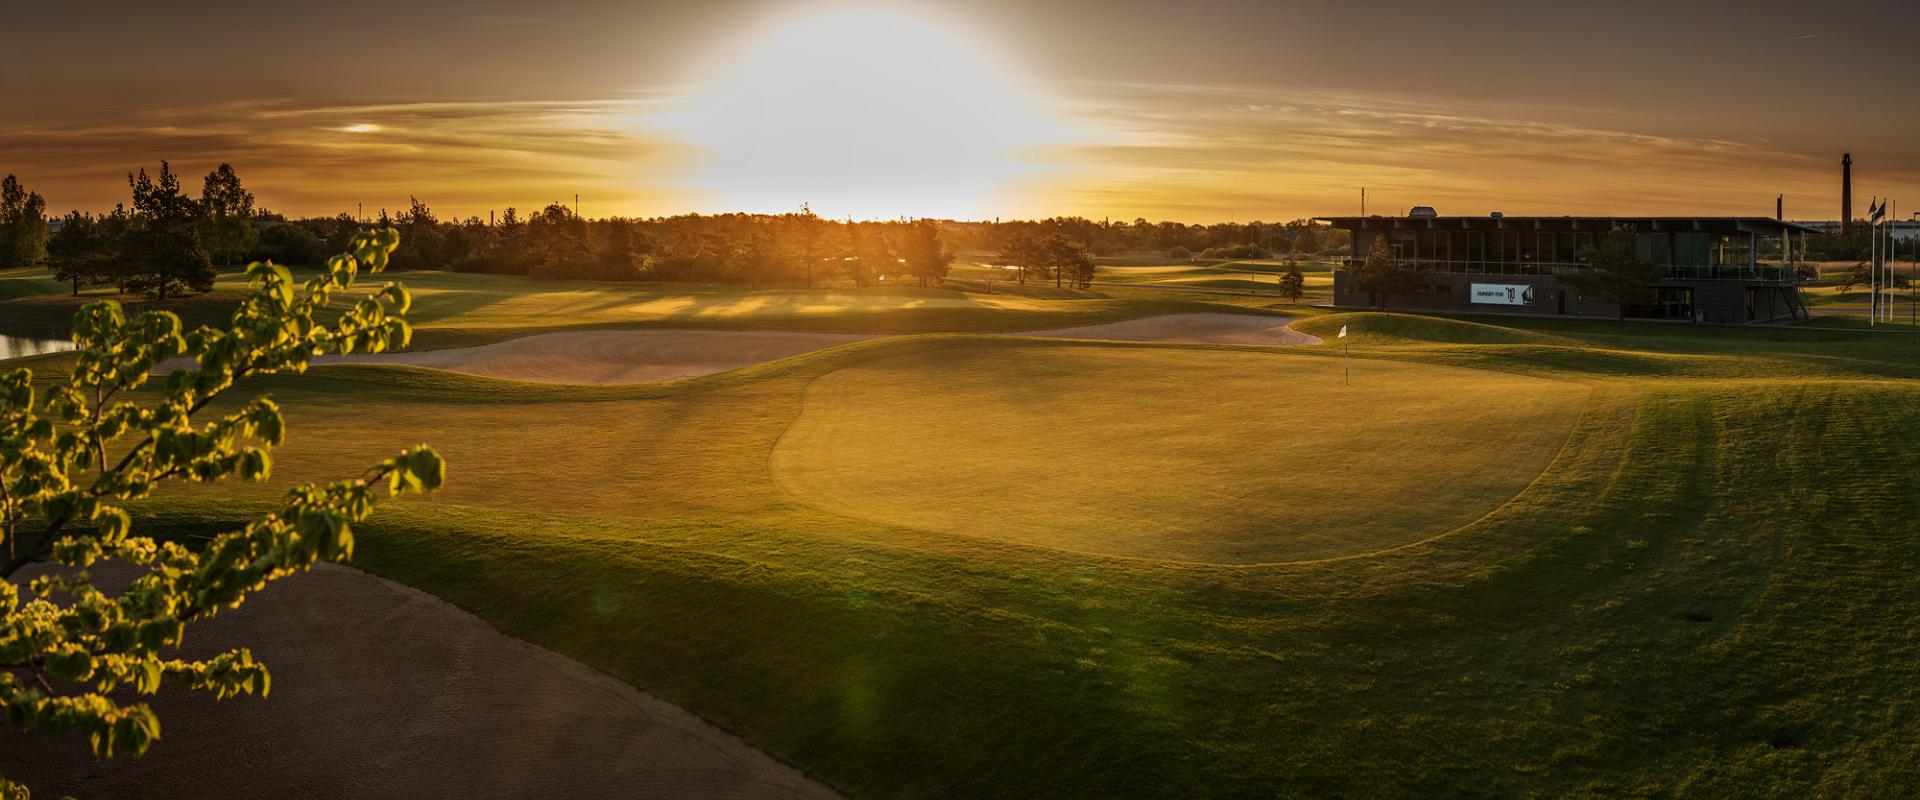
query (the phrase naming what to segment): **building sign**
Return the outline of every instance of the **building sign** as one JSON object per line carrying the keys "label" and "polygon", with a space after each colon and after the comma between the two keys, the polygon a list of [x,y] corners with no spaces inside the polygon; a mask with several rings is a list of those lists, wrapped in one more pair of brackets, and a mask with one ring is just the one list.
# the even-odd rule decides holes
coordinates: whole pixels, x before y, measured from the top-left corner
{"label": "building sign", "polygon": [[1531,306],[1535,304],[1535,288],[1529,285],[1492,284],[1474,283],[1471,286],[1471,302],[1477,304],[1521,306]]}

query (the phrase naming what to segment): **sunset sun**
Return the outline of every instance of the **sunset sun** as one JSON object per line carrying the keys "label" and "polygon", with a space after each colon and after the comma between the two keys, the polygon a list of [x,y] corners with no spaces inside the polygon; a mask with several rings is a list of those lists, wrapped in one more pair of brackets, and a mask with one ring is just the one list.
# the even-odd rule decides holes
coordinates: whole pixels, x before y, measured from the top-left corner
{"label": "sunset sun", "polygon": [[1040,93],[990,48],[921,18],[883,11],[849,10],[778,20],[725,51],[711,77],[695,85],[677,131],[702,152],[695,182],[717,208],[765,212],[790,211],[807,202],[823,216],[881,218],[908,215],[969,217],[992,216],[996,200],[1034,169],[1033,150],[1065,139],[1066,127],[1046,114]]}

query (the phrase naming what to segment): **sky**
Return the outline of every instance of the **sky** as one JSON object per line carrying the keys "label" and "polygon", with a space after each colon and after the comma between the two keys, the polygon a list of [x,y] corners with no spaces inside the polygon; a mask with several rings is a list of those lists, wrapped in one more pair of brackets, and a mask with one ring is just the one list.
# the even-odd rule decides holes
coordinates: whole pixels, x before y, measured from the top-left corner
{"label": "sky", "polygon": [[126,199],[126,172],[169,160],[190,186],[220,162],[230,162],[266,208],[296,216],[399,210],[417,196],[444,218],[576,201],[586,216],[797,210],[803,203],[825,216],[989,219],[1062,215],[1199,222],[1273,220],[1358,212],[1362,186],[1372,214],[1431,204],[1444,214],[1771,214],[1778,194],[1795,220],[1839,216],[1839,155],[1853,153],[1857,217],[1872,196],[1909,198],[1920,211],[1920,63],[1902,57],[1920,37],[1920,9],[1909,3],[1784,3],[1234,2],[1119,0],[544,2],[155,3],[0,0],[8,45],[0,54],[0,172],[16,174],[55,209],[102,210]]}

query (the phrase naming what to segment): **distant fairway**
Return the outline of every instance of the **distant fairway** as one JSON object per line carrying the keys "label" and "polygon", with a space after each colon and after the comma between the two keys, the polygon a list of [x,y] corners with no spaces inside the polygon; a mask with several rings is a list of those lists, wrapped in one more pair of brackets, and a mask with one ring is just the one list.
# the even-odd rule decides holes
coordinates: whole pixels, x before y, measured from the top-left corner
{"label": "distant fairway", "polygon": [[[403,281],[414,296],[410,320],[416,327],[416,350],[479,345],[548,332],[636,328],[763,330],[872,334],[894,334],[952,331],[1014,331],[1106,323],[1150,315],[1218,311],[1215,307],[1168,292],[1166,296],[1120,298],[1035,285],[1029,293],[1000,286],[992,294],[960,281],[949,287],[920,287],[903,283],[863,288],[759,288],[648,282],[602,282],[534,279],[505,275],[413,270],[382,277]],[[0,334],[63,337],[80,303],[115,297],[132,312],[155,306],[179,314],[189,327],[225,320],[245,286],[239,273],[223,273],[212,294],[176,298],[159,305],[97,289],[73,299],[42,270],[0,271]],[[352,300],[339,298],[334,308],[345,309]]]}
{"label": "distant fairway", "polygon": [[1427,538],[1477,519],[1524,488],[1564,442],[1588,389],[1578,384],[1463,369],[1371,361],[1353,364],[1353,386],[1344,386],[1338,359],[1235,352],[1060,347],[934,351],[860,363],[829,374],[811,384],[802,413],[772,453],[772,468],[783,489],[826,510],[916,528],[1097,554],[1234,564],[1320,559],[1376,551]]}

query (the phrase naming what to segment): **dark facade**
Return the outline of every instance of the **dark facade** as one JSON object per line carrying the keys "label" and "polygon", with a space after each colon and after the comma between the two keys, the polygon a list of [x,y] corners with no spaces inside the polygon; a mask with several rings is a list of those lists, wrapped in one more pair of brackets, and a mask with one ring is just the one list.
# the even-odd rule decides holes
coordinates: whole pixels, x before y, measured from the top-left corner
{"label": "dark facade", "polygon": [[[1559,276],[1587,269],[1580,253],[1616,227],[1632,226],[1641,258],[1661,266],[1662,278],[1650,285],[1647,302],[1635,305],[1630,316],[1732,324],[1783,321],[1806,316],[1796,270],[1807,226],[1761,217],[1320,217],[1352,234],[1353,250],[1346,267],[1335,271],[1334,305],[1345,307],[1384,305],[1393,308],[1471,313],[1510,313],[1611,318],[1619,314],[1618,304],[1604,298],[1584,297]],[[1396,263],[1409,274],[1408,289],[1387,298],[1370,297],[1353,286],[1351,269],[1381,245],[1391,247]]]}

